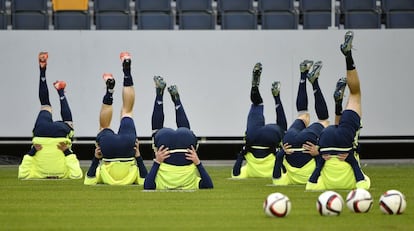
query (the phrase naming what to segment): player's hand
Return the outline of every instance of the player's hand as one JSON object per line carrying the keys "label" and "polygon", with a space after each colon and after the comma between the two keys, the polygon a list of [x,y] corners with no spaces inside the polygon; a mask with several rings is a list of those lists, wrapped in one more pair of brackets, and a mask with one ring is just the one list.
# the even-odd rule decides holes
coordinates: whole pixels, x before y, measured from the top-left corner
{"label": "player's hand", "polygon": [[134,150],[135,148],[135,158],[137,158],[141,156],[139,148],[139,142],[138,137],[136,140]]}
{"label": "player's hand", "polygon": [[69,147],[67,143],[65,142],[60,142],[57,146],[57,148],[63,152],[68,149],[69,149]]}
{"label": "player's hand", "polygon": [[307,141],[305,142],[307,143],[303,144],[302,148],[306,149],[302,152],[304,153],[307,153],[311,155],[311,156],[315,156],[319,155],[319,147],[311,142]]}
{"label": "player's hand", "polygon": [[343,161],[347,158],[349,154],[347,153],[340,153],[342,154],[338,154],[338,159],[342,161]]}
{"label": "player's hand", "polygon": [[322,157],[326,162],[328,160],[331,159],[331,155],[329,154],[323,154]]}
{"label": "player's hand", "polygon": [[97,159],[101,159],[103,156],[101,150],[102,149],[98,146],[96,146],[95,151],[95,156]]}
{"label": "player's hand", "polygon": [[159,147],[155,154],[155,158],[154,161],[160,164],[166,159],[170,157],[170,153],[169,148],[164,146],[163,144],[161,147]]}
{"label": "player's hand", "polygon": [[187,160],[191,160],[195,165],[199,165],[201,161],[200,161],[196,151],[194,147],[195,146],[191,146],[191,149],[187,148],[187,153],[185,155]]}
{"label": "player's hand", "polygon": [[292,152],[291,147],[293,146],[288,143],[284,143],[283,145],[283,149],[286,154],[288,154],[288,155],[293,153],[293,150]]}
{"label": "player's hand", "polygon": [[37,150],[35,151],[40,151],[42,149],[42,145],[38,144],[33,144],[33,147]]}

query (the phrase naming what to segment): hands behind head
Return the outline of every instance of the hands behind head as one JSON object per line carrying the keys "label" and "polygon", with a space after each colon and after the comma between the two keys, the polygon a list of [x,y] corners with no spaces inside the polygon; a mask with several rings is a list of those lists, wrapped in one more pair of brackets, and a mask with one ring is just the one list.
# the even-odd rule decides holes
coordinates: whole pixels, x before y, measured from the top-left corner
{"label": "hands behind head", "polygon": [[[159,148],[158,148],[155,154],[155,158],[154,161],[160,164],[166,159],[170,157],[170,152],[168,148],[163,145]],[[192,146],[190,146],[192,147],[187,149],[187,153],[185,155],[187,160],[191,160],[195,165],[199,165],[201,161],[199,159],[196,151],[194,147]]]}
{"label": "hands behind head", "polygon": [[103,156],[101,150],[101,148],[96,144],[95,152],[95,156],[97,159],[101,159]]}
{"label": "hands behind head", "polygon": [[155,157],[154,161],[160,164],[166,159],[169,157],[170,157],[170,152],[168,148],[163,145],[161,146],[157,149],[155,153]]}
{"label": "hands behind head", "polygon": [[307,153],[311,155],[311,156],[315,156],[319,155],[319,147],[311,142],[307,141],[306,142],[302,147],[306,150],[302,152]]}
{"label": "hands behind head", "polygon": [[187,149],[186,158],[187,160],[191,160],[195,165],[199,165],[201,161],[200,161],[196,151],[194,147],[195,146],[191,146],[191,149]]}

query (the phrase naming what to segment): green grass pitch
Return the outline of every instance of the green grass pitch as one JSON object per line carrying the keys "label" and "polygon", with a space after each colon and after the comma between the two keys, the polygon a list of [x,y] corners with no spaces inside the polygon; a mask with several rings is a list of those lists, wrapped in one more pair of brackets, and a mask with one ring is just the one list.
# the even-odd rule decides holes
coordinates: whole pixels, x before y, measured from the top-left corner
{"label": "green grass pitch", "polygon": [[[304,186],[292,186],[278,187],[270,186],[270,179],[229,180],[231,166],[206,166],[214,182],[215,189],[210,190],[200,190],[188,192],[171,191],[167,192],[148,192],[143,190],[142,186],[83,186],[83,180],[17,180],[17,166],[0,166],[0,230],[277,230],[281,231],[292,230],[378,230],[414,230],[414,211],[411,204],[414,200],[414,165],[369,165],[364,167],[364,171],[372,180],[371,194],[374,198],[374,205],[368,213],[354,214],[345,206],[339,217],[321,217],[316,209],[316,200],[321,192],[305,192]],[[267,195],[277,191],[285,194],[290,198],[292,205],[291,213],[286,218],[270,218],[265,215],[262,208],[263,202]],[[379,196],[388,189],[398,189],[406,195],[407,209],[402,215],[386,215],[381,213],[378,203]],[[345,198],[348,191],[337,191]]]}

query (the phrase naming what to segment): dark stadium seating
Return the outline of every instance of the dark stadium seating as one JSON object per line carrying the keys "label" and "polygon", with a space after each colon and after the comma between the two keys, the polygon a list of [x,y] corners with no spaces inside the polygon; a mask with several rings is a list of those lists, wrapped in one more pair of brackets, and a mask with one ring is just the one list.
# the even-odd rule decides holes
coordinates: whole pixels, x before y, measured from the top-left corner
{"label": "dark stadium seating", "polygon": [[414,28],[414,0],[381,0],[381,7],[385,15],[386,22],[385,23],[386,28]]}
{"label": "dark stadium seating", "polygon": [[132,17],[130,9],[130,0],[94,0],[94,13],[96,29],[99,30],[127,30],[132,29]]}
{"label": "dark stadium seating", "polygon": [[11,3],[11,7],[12,29],[22,29],[41,30],[45,30],[49,29],[49,23],[48,6],[47,4],[48,0],[12,0]]}
{"label": "dark stadium seating", "polygon": [[0,0],[0,29],[7,29],[7,16],[6,11],[5,0]]}
{"label": "dark stadium seating", "polygon": [[365,1],[357,0],[341,0],[340,8],[344,16],[344,29],[373,29],[381,27],[381,14],[378,9],[376,4],[377,0],[363,0]]}
{"label": "dark stadium seating", "polygon": [[270,0],[258,0],[258,9],[261,20],[262,29],[297,29],[299,21],[299,16],[294,7],[294,0],[282,0],[278,1]]}
{"label": "dark stadium seating", "polygon": [[147,30],[169,30],[174,29],[174,16],[172,11],[171,0],[135,0],[135,8],[137,25],[138,29]]}
{"label": "dark stadium seating", "polygon": [[221,29],[227,30],[232,29],[242,30],[251,29],[257,29],[257,13],[253,6],[253,0],[240,0],[236,1],[232,0],[217,0],[217,9],[219,16],[221,20]]}
{"label": "dark stadium seating", "polygon": [[89,9],[89,5],[88,0],[52,0],[53,17],[53,21],[54,29],[59,30],[86,30],[90,29],[91,23]]}
{"label": "dark stadium seating", "polygon": [[183,30],[188,29],[215,29],[216,21],[216,15],[213,11],[212,0],[176,0],[176,9],[178,17],[179,23],[179,29]]}
{"label": "dark stadium seating", "polygon": [[[330,27],[332,23],[331,12],[331,0],[299,0],[299,9],[302,15],[303,19],[303,29],[326,29]],[[338,27],[339,25],[339,14],[335,11],[335,26]]]}

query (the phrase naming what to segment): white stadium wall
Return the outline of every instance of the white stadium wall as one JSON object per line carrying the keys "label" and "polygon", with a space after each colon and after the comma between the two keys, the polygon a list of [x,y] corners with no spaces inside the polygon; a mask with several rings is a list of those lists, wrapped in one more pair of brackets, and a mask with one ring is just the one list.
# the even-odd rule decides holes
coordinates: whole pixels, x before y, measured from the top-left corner
{"label": "white stadium wall", "polygon": [[[119,52],[127,50],[133,55],[132,69],[136,90],[134,115],[138,136],[151,137],[151,116],[155,93],[153,79],[154,74],[163,76],[168,84],[177,84],[184,107],[188,115],[193,130],[199,137],[243,137],[250,102],[249,95],[252,68],[258,60],[264,65],[260,89],[264,99],[266,123],[275,122],[274,102],[271,96],[271,82],[278,80],[282,82],[281,95],[289,125],[296,118],[295,104],[299,74],[299,64],[303,59],[322,60],[324,65],[320,77],[320,84],[329,107],[330,119],[334,122],[334,107],[332,95],[337,79],[345,75],[345,62],[338,45],[343,42],[344,30],[317,30],[267,31],[257,30],[253,31],[0,31],[1,102],[0,125],[0,137],[30,137],[33,125],[40,107],[38,96],[38,71],[37,55],[39,51],[49,51],[47,75],[51,102],[54,109],[54,119],[60,119],[58,95],[51,85],[56,80],[64,80],[68,83],[67,95],[75,123],[75,136],[80,137],[94,137],[98,129],[98,116],[105,89],[101,76],[105,72],[112,72],[117,80],[114,104],[113,128],[117,130],[119,123],[119,113],[121,105],[122,73]],[[411,91],[414,85],[413,64],[414,42],[414,30],[389,30],[355,30],[354,49],[354,59],[359,72],[363,94],[363,136],[413,136],[414,130],[411,117],[414,113]],[[176,127],[174,109],[167,91],[165,97],[165,126]],[[312,113],[312,119],[316,120],[311,87],[308,83],[309,109]]]}

